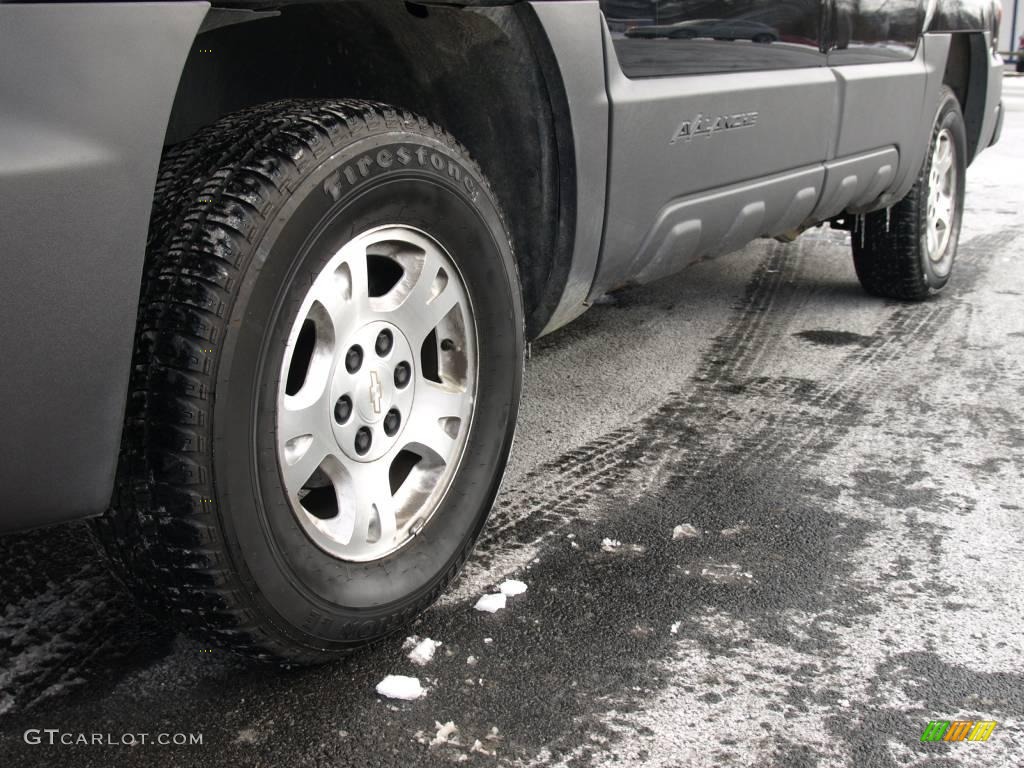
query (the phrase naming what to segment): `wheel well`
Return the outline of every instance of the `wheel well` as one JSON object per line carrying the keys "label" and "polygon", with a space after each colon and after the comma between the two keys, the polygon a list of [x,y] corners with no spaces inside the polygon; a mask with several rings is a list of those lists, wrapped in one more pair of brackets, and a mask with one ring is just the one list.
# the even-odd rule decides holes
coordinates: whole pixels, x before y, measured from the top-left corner
{"label": "wheel well", "polygon": [[517,256],[530,337],[539,334],[557,305],[570,270],[576,197],[567,102],[549,46],[532,11],[526,6],[473,10],[424,6],[390,0],[356,0],[285,5],[276,16],[211,29],[197,36],[182,75],[168,127],[166,145],[177,143],[231,111],[280,98],[311,97],[354,97],[380,101],[417,112],[442,125],[469,149],[488,177],[505,212]]}
{"label": "wheel well", "polygon": [[987,45],[984,35],[979,33],[956,33],[951,35],[950,49],[943,80],[944,84],[951,88],[957,96],[965,120],[968,154],[968,163],[972,162],[979,150],[980,137],[985,114],[987,82]]}

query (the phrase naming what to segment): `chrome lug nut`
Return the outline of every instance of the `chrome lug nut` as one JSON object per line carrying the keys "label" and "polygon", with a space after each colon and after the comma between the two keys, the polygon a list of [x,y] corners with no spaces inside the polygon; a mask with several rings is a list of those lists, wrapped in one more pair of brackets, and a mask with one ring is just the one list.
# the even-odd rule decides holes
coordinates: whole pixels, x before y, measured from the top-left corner
{"label": "chrome lug nut", "polygon": [[399,411],[396,409],[391,409],[386,415],[383,424],[383,428],[387,436],[392,437],[397,433],[401,422],[401,417]]}
{"label": "chrome lug nut", "polygon": [[363,349],[358,345],[353,345],[346,354],[345,361],[346,370],[351,374],[355,373],[361,368],[363,357]]}
{"label": "chrome lug nut", "polygon": [[370,429],[366,427],[361,427],[358,431],[355,438],[355,449],[358,455],[365,455],[370,449],[372,442],[372,434]]}
{"label": "chrome lug nut", "polygon": [[347,423],[352,413],[352,399],[347,395],[343,395],[337,402],[334,411],[335,419],[339,424],[343,424]]}
{"label": "chrome lug nut", "polygon": [[403,361],[395,368],[394,375],[394,382],[395,386],[401,389],[407,386],[411,378],[411,368],[409,363]]}
{"label": "chrome lug nut", "polygon": [[392,334],[389,330],[385,329],[378,334],[375,344],[375,350],[378,356],[383,357],[387,355],[391,351],[393,343],[393,338]]}

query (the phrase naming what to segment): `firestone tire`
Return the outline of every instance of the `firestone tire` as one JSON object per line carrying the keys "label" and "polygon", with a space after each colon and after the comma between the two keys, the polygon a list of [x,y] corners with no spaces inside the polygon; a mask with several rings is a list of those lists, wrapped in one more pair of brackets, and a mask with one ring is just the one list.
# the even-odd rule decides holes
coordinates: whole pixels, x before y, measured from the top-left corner
{"label": "firestone tire", "polygon": [[[168,152],[162,165],[150,234],[123,448],[114,507],[96,528],[124,577],[149,602],[169,611],[209,641],[258,659],[288,663],[319,663],[397,631],[433,603],[465,563],[493,504],[511,447],[522,383],[525,319],[513,253],[498,204],[480,170],[451,136],[425,120],[387,106],[363,102],[302,100],[271,103],[230,116]],[[285,436],[287,404],[327,370],[317,402],[328,402],[341,386],[357,409],[311,407],[309,435]],[[339,438],[302,487],[289,486],[293,453],[310,443],[322,449],[328,434]],[[453,306],[430,333],[408,313],[390,326],[382,318],[425,298]],[[429,497],[404,492],[396,457],[406,432],[417,435],[400,471],[437,481]],[[360,471],[385,460],[386,491],[370,505],[354,491]],[[428,431],[433,414],[421,401],[467,409],[438,419],[449,438]],[[365,428],[386,456],[360,452],[350,437]],[[320,327],[311,321],[327,302],[355,299],[351,313],[342,302]],[[364,336],[365,365],[350,374],[351,348]],[[380,410],[388,406],[411,425],[388,429]],[[309,501],[333,496],[333,518]],[[438,272],[409,277],[418,263]],[[404,340],[426,335],[421,347]],[[396,371],[407,362],[411,379]]]}
{"label": "firestone tire", "polygon": [[[889,210],[870,213],[860,219],[852,234],[853,255],[856,273],[865,291],[873,295],[901,300],[920,301],[939,291],[949,282],[955,261],[964,206],[967,148],[964,120],[955,93],[943,87],[926,158],[916,183],[906,197]],[[939,174],[939,162],[950,162]],[[941,215],[944,225],[938,228]]]}

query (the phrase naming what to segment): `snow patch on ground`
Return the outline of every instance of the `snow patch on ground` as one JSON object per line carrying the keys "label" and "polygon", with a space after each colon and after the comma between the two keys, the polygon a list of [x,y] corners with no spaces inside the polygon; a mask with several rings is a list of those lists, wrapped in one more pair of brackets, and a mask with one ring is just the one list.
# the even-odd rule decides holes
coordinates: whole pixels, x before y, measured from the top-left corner
{"label": "snow patch on ground", "polygon": [[480,597],[474,607],[478,611],[494,613],[505,608],[507,600],[505,593],[500,592],[493,594],[488,594]]}
{"label": "snow patch on ground", "polygon": [[408,655],[409,660],[419,666],[424,666],[430,663],[433,659],[437,649],[443,644],[428,638],[424,638],[415,644]]}
{"label": "snow patch on ground", "polygon": [[511,597],[521,595],[527,591],[527,586],[524,582],[517,580],[506,580],[499,586],[499,590],[505,595]]}
{"label": "snow patch on ground", "polygon": [[720,535],[725,538],[732,538],[737,536],[750,530],[749,526],[742,520],[735,526],[721,530]]}
{"label": "snow patch on ground", "polygon": [[429,746],[434,747],[445,744],[458,744],[458,728],[451,720],[443,724],[439,722],[435,722],[436,734],[434,738],[430,741]]}
{"label": "snow patch on ground", "polygon": [[742,566],[735,564],[723,564],[711,563],[702,568],[700,576],[713,583],[724,584],[731,584],[749,582],[753,580],[753,573],[743,571]]}
{"label": "snow patch on ground", "polygon": [[421,685],[418,678],[399,675],[387,675],[376,687],[376,691],[379,695],[389,698],[411,701],[423,697],[426,692]]}
{"label": "snow patch on ground", "polygon": [[625,545],[619,540],[608,538],[604,538],[601,543],[601,550],[607,553],[621,553],[633,556],[643,555],[646,551],[646,547],[639,544],[633,544]]}
{"label": "snow patch on ground", "polygon": [[493,757],[497,753],[493,750],[487,750],[479,739],[474,741],[474,742],[470,750],[470,752],[478,753],[484,755]]}
{"label": "snow patch on ground", "polygon": [[682,524],[676,526],[673,530],[672,540],[678,540],[690,538],[695,538],[699,536],[699,532],[693,525],[687,524]]}

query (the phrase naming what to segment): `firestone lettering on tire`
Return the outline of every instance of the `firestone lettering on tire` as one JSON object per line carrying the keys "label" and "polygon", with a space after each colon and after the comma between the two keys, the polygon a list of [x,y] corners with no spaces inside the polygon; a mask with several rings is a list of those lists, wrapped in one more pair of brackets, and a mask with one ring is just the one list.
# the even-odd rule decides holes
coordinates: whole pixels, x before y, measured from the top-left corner
{"label": "firestone lettering on tire", "polygon": [[476,200],[479,186],[470,173],[453,158],[421,146],[398,145],[378,149],[363,155],[332,173],[323,183],[324,192],[336,201],[341,199],[346,191],[355,187],[365,180],[376,177],[382,172],[412,168],[427,170],[446,176],[456,184],[462,186],[471,199]]}

